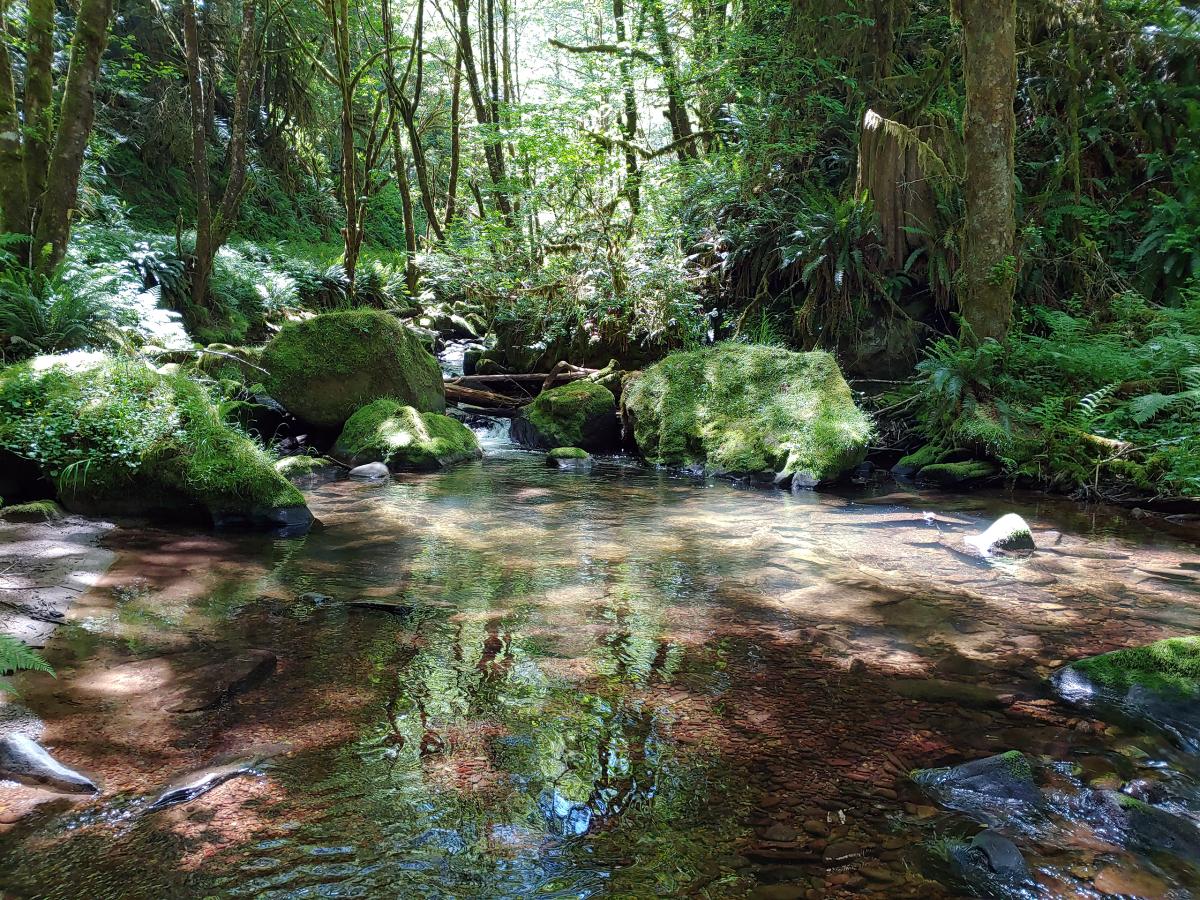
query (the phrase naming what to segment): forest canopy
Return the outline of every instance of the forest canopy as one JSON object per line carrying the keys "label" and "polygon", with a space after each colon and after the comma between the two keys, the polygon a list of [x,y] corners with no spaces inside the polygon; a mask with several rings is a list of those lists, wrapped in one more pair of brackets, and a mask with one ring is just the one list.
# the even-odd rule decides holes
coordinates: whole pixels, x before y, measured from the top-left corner
{"label": "forest canopy", "polygon": [[6,363],[44,352],[106,347],[151,354],[164,350],[160,306],[181,314],[188,345],[262,345],[287,319],[343,307],[382,308],[435,333],[479,339],[481,372],[545,372],[557,362],[636,369],[673,351],[724,340],[833,351],[856,389],[869,394],[889,446],[938,459],[976,458],[1003,475],[1111,496],[1200,494],[1200,84],[1197,11],[1166,0],[1042,0],[1026,3],[902,0],[216,0],[0,0],[0,334]]}

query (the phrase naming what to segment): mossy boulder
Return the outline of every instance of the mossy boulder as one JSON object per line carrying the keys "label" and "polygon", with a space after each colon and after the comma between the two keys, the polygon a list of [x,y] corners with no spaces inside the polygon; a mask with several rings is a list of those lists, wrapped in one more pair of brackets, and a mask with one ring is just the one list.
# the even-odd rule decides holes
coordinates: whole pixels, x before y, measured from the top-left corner
{"label": "mossy boulder", "polygon": [[621,405],[627,434],[632,436],[642,456],[654,464],[764,481],[801,488],[833,481],[863,461],[872,429],[869,418],[855,405],[852,394],[833,357],[825,352],[795,353],[773,347],[727,343],[696,351],[672,354],[626,382]]}
{"label": "mossy boulder", "polygon": [[616,399],[611,390],[603,385],[586,380],[580,380],[545,391],[523,409],[521,416],[513,420],[512,433],[517,442],[528,447],[547,449],[562,447],[575,447],[590,451],[601,451],[614,448],[619,440]]}
{"label": "mossy boulder", "polygon": [[340,428],[357,410],[378,399],[388,398],[425,412],[443,412],[445,405],[443,378],[436,360],[410,331],[393,316],[377,310],[364,309],[326,313],[286,325],[265,347],[261,361],[268,374],[263,381],[269,393],[296,417],[317,427]]}
{"label": "mossy boulder", "polygon": [[329,459],[322,457],[301,454],[282,458],[275,462],[274,467],[277,472],[294,484],[307,482],[336,468],[336,463]]}
{"label": "mossy boulder", "polygon": [[46,523],[62,518],[64,514],[63,510],[52,500],[39,500],[20,504],[0,507],[0,519],[8,522],[19,523]]}
{"label": "mossy boulder", "polygon": [[391,469],[408,469],[431,470],[467,460],[479,458],[482,454],[476,435],[459,421],[437,413],[424,412],[389,399],[380,399],[358,410],[347,422],[333,449],[334,457],[354,468],[372,462],[381,462]]}
{"label": "mossy boulder", "polygon": [[1200,753],[1200,636],[1186,636],[1166,639],[1144,646],[1119,650],[1074,662],[1055,673],[1051,680],[1058,693],[1066,699],[1079,705],[1152,725],[1169,735],[1186,749]]}
{"label": "mossy boulder", "polygon": [[992,462],[972,459],[958,462],[944,462],[922,467],[917,474],[917,481],[946,486],[961,486],[995,477],[1000,471]]}
{"label": "mossy boulder", "polygon": [[0,446],[12,454],[31,460],[56,487],[61,502],[70,510],[96,514],[165,517],[206,517],[215,524],[306,529],[313,521],[301,493],[274,469],[269,455],[246,436],[225,424],[205,389],[183,376],[161,374],[139,360],[84,353],[40,358],[0,371]]}
{"label": "mossy boulder", "polygon": [[593,457],[587,451],[577,447],[560,447],[550,450],[547,456],[547,464],[552,467],[568,471],[586,472],[591,470],[594,462]]}
{"label": "mossy boulder", "polygon": [[1035,780],[1033,768],[1028,758],[1019,751],[1013,750],[950,767],[916,770],[911,776],[914,782],[943,805],[985,821],[994,810],[1014,804],[1037,807],[1043,803],[1043,795]]}

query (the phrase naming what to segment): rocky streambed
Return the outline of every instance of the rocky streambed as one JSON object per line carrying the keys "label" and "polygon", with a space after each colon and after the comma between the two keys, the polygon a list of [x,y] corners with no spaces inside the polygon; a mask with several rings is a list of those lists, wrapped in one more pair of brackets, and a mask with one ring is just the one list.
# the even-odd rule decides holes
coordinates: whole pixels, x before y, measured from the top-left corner
{"label": "rocky streambed", "polygon": [[[1120,512],[1010,495],[947,496],[891,488],[794,495],[674,477],[597,457],[589,467],[550,468],[542,454],[503,452],[439,472],[368,481],[316,477],[305,496],[324,528],[300,538],[121,528],[104,539],[116,559],[104,582],[79,598],[46,650],[60,678],[24,677],[21,703],[42,723],[38,737],[60,762],[95,779],[98,795],[63,795],[28,786],[0,785],[0,883],[15,896],[397,896],[634,896],[691,894],[711,897],[1188,896],[1197,889],[1198,764],[1186,741],[1133,708],[1064,692],[1060,673],[1072,661],[1200,630],[1200,565],[1193,547],[1147,529]],[[975,538],[1010,511],[1023,515],[1037,550],[988,556]]]}

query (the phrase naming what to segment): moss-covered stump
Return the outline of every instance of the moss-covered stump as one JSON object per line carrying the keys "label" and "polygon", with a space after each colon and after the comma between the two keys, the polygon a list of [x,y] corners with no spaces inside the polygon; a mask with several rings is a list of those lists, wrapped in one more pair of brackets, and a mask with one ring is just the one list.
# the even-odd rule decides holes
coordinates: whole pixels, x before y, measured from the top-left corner
{"label": "moss-covered stump", "polygon": [[621,409],[627,428],[644,458],[654,464],[759,480],[799,488],[831,482],[864,460],[872,427],[866,415],[856,407],[849,387],[832,356],[824,352],[794,353],[775,347],[729,344],[669,356],[626,382]]}
{"label": "moss-covered stump", "polygon": [[1152,725],[1169,735],[1180,745],[1191,752],[1200,752],[1200,635],[1165,639],[1146,646],[1120,650],[1080,660],[1061,669],[1052,676],[1053,686],[1064,699],[1085,707]]}
{"label": "moss-covered stump", "polygon": [[137,360],[80,353],[57,357],[43,357],[0,371],[0,447],[34,462],[57,489],[62,504],[74,511],[104,515],[129,515],[171,518],[206,517],[217,525],[306,529],[313,521],[301,493],[274,470],[270,457],[247,437],[226,425],[205,390],[181,375],[163,375]]}
{"label": "moss-covered stump", "polygon": [[347,422],[334,447],[334,457],[352,467],[379,461],[392,470],[414,469],[430,470],[483,456],[474,433],[459,421],[438,413],[422,412],[389,399],[380,399],[360,409]]}
{"label": "moss-covered stump", "polygon": [[389,398],[423,411],[443,412],[445,405],[443,378],[436,360],[410,331],[394,317],[380,311],[366,309],[326,313],[286,325],[264,349],[261,365],[268,371],[264,383],[269,393],[296,417],[318,427],[339,428],[359,409],[380,398]]}
{"label": "moss-covered stump", "polygon": [[619,429],[616,398],[608,387],[585,380],[580,380],[542,392],[535,400],[524,408],[520,417],[513,420],[512,435],[517,442],[527,447],[546,449],[562,447],[575,447],[590,451],[602,451],[613,448],[619,443]]}

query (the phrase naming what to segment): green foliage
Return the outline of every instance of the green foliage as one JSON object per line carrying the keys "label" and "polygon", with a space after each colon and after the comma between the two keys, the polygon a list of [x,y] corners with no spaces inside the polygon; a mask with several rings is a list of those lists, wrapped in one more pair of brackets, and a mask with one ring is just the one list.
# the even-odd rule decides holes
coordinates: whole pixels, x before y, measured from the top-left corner
{"label": "green foliage", "polygon": [[19,267],[11,267],[0,271],[0,337],[4,342],[3,354],[10,359],[19,359],[40,353],[51,353],[112,345],[114,331],[120,316],[105,300],[108,281],[103,277],[90,280],[62,269],[47,277]]}
{"label": "green foliage", "polygon": [[[0,673],[20,671],[35,671],[54,675],[54,670],[37,652],[28,647],[22,642],[8,635],[0,633]],[[15,689],[7,679],[0,677],[0,692],[15,693]]]}

